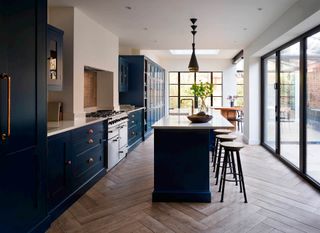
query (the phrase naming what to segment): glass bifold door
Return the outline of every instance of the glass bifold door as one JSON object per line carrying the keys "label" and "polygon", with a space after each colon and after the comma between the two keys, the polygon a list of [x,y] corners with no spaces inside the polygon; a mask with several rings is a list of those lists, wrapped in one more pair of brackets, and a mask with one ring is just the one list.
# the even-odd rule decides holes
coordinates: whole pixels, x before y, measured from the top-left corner
{"label": "glass bifold door", "polygon": [[319,187],[320,181],[320,32],[302,36],[294,41],[283,46],[262,58],[262,144],[268,149],[281,158],[281,160],[297,170]]}

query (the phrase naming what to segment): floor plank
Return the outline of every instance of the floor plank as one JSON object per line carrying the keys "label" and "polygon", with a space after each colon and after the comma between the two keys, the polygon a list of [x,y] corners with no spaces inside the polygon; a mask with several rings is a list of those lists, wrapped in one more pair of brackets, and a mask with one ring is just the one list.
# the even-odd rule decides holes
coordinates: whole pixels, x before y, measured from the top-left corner
{"label": "floor plank", "polygon": [[248,204],[243,203],[243,195],[239,192],[239,188],[232,183],[226,183],[226,191],[223,204],[220,201],[220,194],[217,187],[214,183],[212,168],[210,181],[212,194],[212,203],[152,203],[151,196],[153,189],[153,136],[143,142],[122,161],[57,219],[46,233],[57,233],[136,232],[186,232],[235,232],[240,233],[244,232],[257,233],[300,232],[320,232],[320,194],[303,180],[260,146],[246,146],[241,152],[241,158],[244,172],[248,198]]}

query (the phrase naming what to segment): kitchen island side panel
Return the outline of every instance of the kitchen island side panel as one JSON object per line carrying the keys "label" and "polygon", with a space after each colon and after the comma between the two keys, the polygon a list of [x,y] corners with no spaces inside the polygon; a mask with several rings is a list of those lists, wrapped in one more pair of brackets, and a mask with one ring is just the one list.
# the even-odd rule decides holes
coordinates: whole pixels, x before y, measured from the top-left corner
{"label": "kitchen island side panel", "polygon": [[208,129],[189,130],[169,129],[154,129],[154,184],[153,201],[179,201],[202,202],[211,202],[211,196],[209,178],[209,156],[210,130]]}

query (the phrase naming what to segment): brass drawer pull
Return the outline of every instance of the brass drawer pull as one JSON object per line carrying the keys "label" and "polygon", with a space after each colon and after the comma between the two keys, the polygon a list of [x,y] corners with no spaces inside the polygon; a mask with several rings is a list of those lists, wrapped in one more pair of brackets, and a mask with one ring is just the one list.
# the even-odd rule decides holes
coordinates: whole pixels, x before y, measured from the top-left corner
{"label": "brass drawer pull", "polygon": [[8,75],[4,73],[0,74],[0,80],[7,80],[7,132],[1,132],[1,140],[3,144],[7,142],[6,141],[11,134],[11,77]]}
{"label": "brass drawer pull", "polygon": [[93,129],[89,129],[88,132],[89,134],[93,134],[94,132],[94,130]]}
{"label": "brass drawer pull", "polygon": [[88,142],[90,144],[94,143],[94,140],[93,139],[89,139]]}
{"label": "brass drawer pull", "polygon": [[64,163],[67,165],[71,165],[73,163],[71,162],[73,161],[69,160]]}
{"label": "brass drawer pull", "polygon": [[88,162],[87,160],[88,164],[92,164],[94,161],[94,159],[93,158],[89,158]]}

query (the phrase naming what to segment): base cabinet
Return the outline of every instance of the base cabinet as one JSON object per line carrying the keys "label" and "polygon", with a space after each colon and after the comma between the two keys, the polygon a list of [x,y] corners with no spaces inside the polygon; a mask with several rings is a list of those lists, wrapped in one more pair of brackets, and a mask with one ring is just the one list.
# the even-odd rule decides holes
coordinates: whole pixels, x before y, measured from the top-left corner
{"label": "base cabinet", "polygon": [[70,176],[71,178],[69,166],[71,166],[70,140],[71,142],[70,132],[66,132],[68,133],[60,134],[49,139],[48,144],[48,196],[49,200],[48,207],[50,211],[61,202],[61,200],[65,199],[70,191],[68,187],[70,186]]}
{"label": "base cabinet", "polygon": [[136,111],[128,113],[128,143],[129,151],[130,151],[141,141],[144,134],[144,129],[143,124],[144,120],[143,117],[144,109],[141,109]]}
{"label": "base cabinet", "polygon": [[100,122],[95,124],[94,124],[49,137],[48,142],[48,209],[53,219],[57,217],[69,206],[101,177],[106,173],[104,166],[105,153],[107,153],[106,146],[106,122]]}

